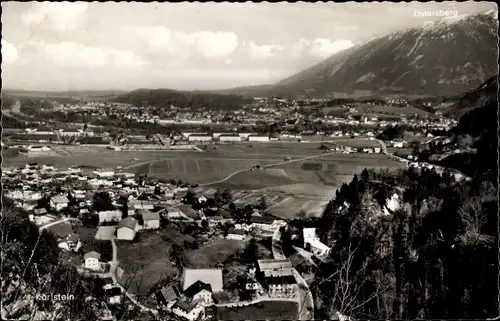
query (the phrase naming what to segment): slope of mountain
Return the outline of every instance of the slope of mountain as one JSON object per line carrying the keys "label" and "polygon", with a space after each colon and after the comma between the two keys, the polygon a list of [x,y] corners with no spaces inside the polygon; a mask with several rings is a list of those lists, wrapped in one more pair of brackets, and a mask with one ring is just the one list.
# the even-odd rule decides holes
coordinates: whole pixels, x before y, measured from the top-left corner
{"label": "slope of mountain", "polygon": [[281,81],[274,86],[265,86],[238,88],[226,92],[236,93],[251,92],[261,95],[279,95],[291,97],[304,96],[314,97],[339,95],[340,93],[354,95],[397,94],[406,95],[445,96],[461,94],[478,86],[491,76],[498,73],[497,59],[498,55],[498,20],[496,10],[463,17],[450,18],[377,38],[334,55],[318,64]]}
{"label": "slope of mountain", "polygon": [[324,95],[334,92],[349,92],[366,91],[370,92],[414,94],[452,95],[475,88],[488,78],[498,73],[497,59],[498,53],[498,21],[496,12],[488,12],[454,19],[447,18],[440,21],[375,39],[365,44],[337,54],[318,64],[278,83],[287,87],[289,91],[312,95]]}
{"label": "slope of mountain", "polygon": [[456,103],[453,104],[443,112],[447,115],[454,117],[459,117],[478,107],[484,106],[488,103],[496,100],[498,93],[498,75],[497,75],[490,78],[476,89],[468,92],[461,96]]}

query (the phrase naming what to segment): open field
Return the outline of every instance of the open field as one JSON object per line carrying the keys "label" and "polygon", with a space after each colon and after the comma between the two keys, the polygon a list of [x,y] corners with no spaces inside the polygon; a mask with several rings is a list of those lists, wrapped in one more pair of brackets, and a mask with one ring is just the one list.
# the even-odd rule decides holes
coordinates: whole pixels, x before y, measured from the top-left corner
{"label": "open field", "polygon": [[117,241],[119,266],[125,271],[125,280],[123,284],[131,286],[129,292],[136,293],[146,291],[152,286],[167,276],[174,276],[177,272],[176,268],[169,259],[169,250],[174,243],[182,246],[185,240],[192,241],[191,237],[183,234],[173,228],[165,228],[158,232],[154,231],[148,232],[144,231],[140,232],[140,241],[136,243],[125,241]]}
{"label": "open field", "polygon": [[213,241],[204,245],[197,249],[188,253],[188,267],[193,268],[216,268],[218,263],[223,263],[241,251],[245,247],[246,241],[220,239],[216,239]]}
{"label": "open field", "polygon": [[243,307],[217,307],[217,320],[225,321],[230,320],[296,320],[298,315],[298,303],[289,301],[261,301],[261,302],[251,305]]}
{"label": "open field", "polygon": [[61,222],[61,223],[53,225],[47,228],[47,229],[57,237],[59,237],[63,238],[72,233],[74,233],[73,230],[72,224],[69,222]]}

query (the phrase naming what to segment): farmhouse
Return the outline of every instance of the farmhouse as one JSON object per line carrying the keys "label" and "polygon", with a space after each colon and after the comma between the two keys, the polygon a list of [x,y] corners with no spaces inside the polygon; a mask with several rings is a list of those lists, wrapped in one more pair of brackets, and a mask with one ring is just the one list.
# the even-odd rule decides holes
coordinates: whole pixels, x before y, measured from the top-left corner
{"label": "farmhouse", "polygon": [[59,196],[54,196],[50,198],[50,206],[57,211],[60,211],[68,206],[69,201],[67,197],[63,195],[57,195]]}
{"label": "farmhouse", "polygon": [[172,307],[172,312],[176,315],[182,318],[192,321],[197,320],[202,314],[204,310],[203,306],[195,302],[185,299],[181,299],[175,303]]}
{"label": "farmhouse", "polygon": [[133,240],[135,237],[136,233],[138,229],[138,225],[137,220],[136,220],[132,217],[127,217],[119,222],[117,226],[117,239],[122,240]]}
{"label": "farmhouse", "polygon": [[184,295],[193,301],[198,303],[204,306],[208,306],[213,304],[212,291],[210,284],[207,284],[201,281],[197,281],[184,291]]}
{"label": "farmhouse", "polygon": [[176,285],[172,284],[170,284],[170,285],[162,287],[160,291],[157,293],[157,297],[159,301],[167,307],[167,309],[171,308],[175,301],[179,299],[181,295],[180,291]]}
{"label": "farmhouse", "polygon": [[84,264],[85,268],[96,271],[100,270],[100,264],[99,260],[101,256],[101,254],[94,251],[92,251],[84,255]]}
{"label": "farmhouse", "polygon": [[153,212],[144,210],[139,212],[143,219],[143,229],[159,229],[160,227],[160,216],[158,212]]}
{"label": "farmhouse", "polygon": [[122,215],[121,211],[117,210],[111,210],[109,211],[104,211],[98,212],[99,218],[99,223],[108,222],[118,222],[122,219]]}
{"label": "farmhouse", "polygon": [[205,283],[210,285],[213,293],[217,293],[223,291],[223,281],[222,270],[218,269],[185,269],[183,273],[183,283],[182,287],[184,291],[192,285],[198,281]]}

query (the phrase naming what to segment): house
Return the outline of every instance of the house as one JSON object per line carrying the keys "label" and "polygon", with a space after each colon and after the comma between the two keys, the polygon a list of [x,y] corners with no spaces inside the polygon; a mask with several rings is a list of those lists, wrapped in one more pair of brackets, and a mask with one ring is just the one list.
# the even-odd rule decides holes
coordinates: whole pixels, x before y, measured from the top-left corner
{"label": "house", "polygon": [[268,292],[271,297],[280,297],[294,295],[297,290],[297,283],[293,274],[294,269],[290,260],[287,259],[283,260],[266,259],[266,260],[257,260],[258,272],[258,277],[265,288],[267,288]]}
{"label": "house", "polygon": [[97,252],[93,251],[90,252],[84,255],[84,267],[92,270],[97,271],[101,269],[99,260],[101,256],[101,254]]}
{"label": "house", "polygon": [[167,286],[162,287],[160,291],[157,293],[157,297],[158,301],[167,307],[167,309],[170,309],[175,302],[177,300],[181,298],[181,293],[177,286],[172,284]]}
{"label": "house", "polygon": [[212,295],[212,290],[210,284],[207,284],[201,281],[197,281],[186,289],[184,292],[185,296],[194,302],[196,302],[204,306],[208,306],[214,303]]}
{"label": "house", "polygon": [[172,307],[172,311],[175,315],[188,320],[193,321],[199,319],[202,315],[204,311],[203,306],[195,302],[193,302],[187,299],[181,299],[176,302]]}
{"label": "house", "polygon": [[74,129],[61,129],[60,131],[60,135],[64,137],[74,137],[82,135],[80,134],[82,133],[78,130]]}
{"label": "house", "polygon": [[99,169],[93,172],[93,174],[94,174],[101,178],[109,177],[113,177],[115,175],[115,171],[111,169]]}
{"label": "house", "polygon": [[198,281],[202,281],[202,282],[210,285],[213,293],[217,293],[223,291],[223,281],[222,270],[218,269],[185,269],[183,273],[183,281],[182,288],[184,292],[187,289],[192,285]]}
{"label": "house", "polygon": [[44,208],[35,208],[34,211],[35,215],[39,216],[47,214],[47,210]]}
{"label": "house", "polygon": [[116,232],[117,234],[117,239],[122,240],[133,240],[135,237],[136,233],[138,229],[138,222],[132,217],[127,217],[118,223]]}
{"label": "house", "polygon": [[59,241],[58,246],[60,248],[67,251],[71,251],[78,252],[81,246],[81,242],[79,237],[77,234],[71,233],[66,236],[66,237]]}
{"label": "house", "polygon": [[208,201],[206,200],[208,199],[204,196],[202,196],[198,198],[198,202],[200,203]]}
{"label": "house", "polygon": [[304,248],[306,248],[310,247],[310,252],[319,257],[323,257],[329,253],[330,249],[329,247],[320,241],[316,234],[316,228],[304,228],[303,230]]}
{"label": "house", "polygon": [[184,218],[184,217],[178,208],[170,207],[166,209],[166,215],[168,219],[177,220],[175,219],[180,219]]}
{"label": "house", "polygon": [[117,210],[111,210],[109,211],[104,211],[98,212],[99,218],[99,223],[108,222],[118,222],[122,219],[122,215],[121,211]]}
{"label": "house", "polygon": [[54,196],[50,198],[50,206],[57,211],[61,211],[62,210],[68,206],[69,201],[67,197],[63,195],[57,195],[59,196]]}
{"label": "house", "polygon": [[154,208],[154,203],[150,201],[147,201],[135,200],[130,202],[136,210],[153,210]]}
{"label": "house", "polygon": [[232,228],[230,228],[226,237],[226,239],[235,240],[242,240],[246,238],[246,234],[244,230]]}
{"label": "house", "polygon": [[392,142],[393,146],[394,147],[399,148],[403,148],[404,144],[404,141],[400,140],[396,140]]}
{"label": "house", "polygon": [[380,153],[381,152],[381,148],[379,147],[375,147],[374,150],[375,153]]}
{"label": "house", "polygon": [[153,212],[144,210],[139,212],[143,219],[143,229],[159,229],[160,227],[160,216],[158,212]]}

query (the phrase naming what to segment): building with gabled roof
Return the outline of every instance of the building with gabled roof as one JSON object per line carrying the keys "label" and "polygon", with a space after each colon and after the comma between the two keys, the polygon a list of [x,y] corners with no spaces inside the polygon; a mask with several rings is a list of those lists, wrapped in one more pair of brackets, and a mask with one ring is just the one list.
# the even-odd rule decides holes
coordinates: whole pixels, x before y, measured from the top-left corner
{"label": "building with gabled roof", "polygon": [[138,229],[138,222],[132,217],[127,217],[119,222],[117,226],[116,232],[117,234],[117,239],[122,240],[133,240],[135,237],[136,233]]}
{"label": "building with gabled roof", "polygon": [[182,288],[184,292],[187,289],[192,285],[198,281],[205,283],[210,285],[213,292],[214,293],[223,291],[223,279],[222,270],[218,269],[190,269],[188,268],[183,271]]}

